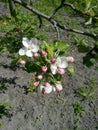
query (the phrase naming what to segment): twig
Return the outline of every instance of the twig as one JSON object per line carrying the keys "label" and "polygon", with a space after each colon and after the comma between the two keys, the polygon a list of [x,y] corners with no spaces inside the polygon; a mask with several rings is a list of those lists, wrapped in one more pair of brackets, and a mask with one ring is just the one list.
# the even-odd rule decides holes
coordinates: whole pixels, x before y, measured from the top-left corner
{"label": "twig", "polygon": [[38,15],[39,23],[39,28],[41,28],[41,27],[43,23],[42,24],[42,20],[41,16]]}
{"label": "twig", "polygon": [[54,21],[54,26],[57,33],[57,40],[60,41],[60,35],[58,27],[56,21]]}
{"label": "twig", "polygon": [[16,13],[14,7],[14,2],[12,0],[8,0],[9,4],[9,7],[11,16],[16,17]]}
{"label": "twig", "polygon": [[57,11],[63,7],[64,5],[65,0],[61,0],[61,2],[59,6],[54,10],[50,17],[51,18],[53,18]]}
{"label": "twig", "polygon": [[91,17],[94,19],[96,19],[97,16],[92,16],[88,13],[87,12],[83,12],[79,10],[72,4],[68,2],[65,2],[64,5],[69,7],[77,13],[79,13],[79,14]]}
{"label": "twig", "polygon": [[85,35],[91,37],[95,39],[98,39],[98,34],[93,34],[86,32],[85,32],[78,30],[66,27],[67,26],[62,25],[53,18],[50,17],[52,16],[49,16],[41,12],[40,12],[32,7],[28,5],[23,3],[22,1],[18,0],[12,0],[16,3],[19,4],[24,7],[38,16],[39,16],[45,19],[54,25],[54,22],[56,26],[63,30],[70,31],[68,32],[73,32],[79,34]]}

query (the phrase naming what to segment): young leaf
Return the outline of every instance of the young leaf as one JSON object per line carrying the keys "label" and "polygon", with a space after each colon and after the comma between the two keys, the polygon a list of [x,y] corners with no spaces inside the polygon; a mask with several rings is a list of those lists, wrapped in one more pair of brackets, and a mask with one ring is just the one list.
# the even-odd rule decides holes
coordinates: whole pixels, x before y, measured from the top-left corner
{"label": "young leaf", "polygon": [[84,24],[86,25],[90,25],[92,22],[92,17],[88,18],[90,19]]}
{"label": "young leaf", "polygon": [[89,11],[91,16],[94,16],[95,14],[92,8],[91,7]]}
{"label": "young leaf", "polygon": [[50,45],[45,42],[44,43],[47,51],[49,53],[52,58],[54,54],[54,53],[51,47],[52,46],[48,46]]}
{"label": "young leaf", "polygon": [[64,41],[61,41],[57,43],[57,49],[60,51],[64,51],[64,52],[68,50],[69,49],[69,45]]}
{"label": "young leaf", "polygon": [[72,65],[69,65],[67,69],[67,70],[70,74],[72,77],[74,74],[74,69]]}
{"label": "young leaf", "polygon": [[89,9],[91,4],[91,0],[85,0],[86,4],[86,11],[88,11],[88,9]]}

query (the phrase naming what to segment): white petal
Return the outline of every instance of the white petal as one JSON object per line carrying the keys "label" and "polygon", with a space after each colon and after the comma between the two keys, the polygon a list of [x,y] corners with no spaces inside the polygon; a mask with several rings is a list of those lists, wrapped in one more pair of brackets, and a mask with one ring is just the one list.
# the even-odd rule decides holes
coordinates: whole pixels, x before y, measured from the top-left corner
{"label": "white petal", "polygon": [[63,68],[67,68],[68,66],[68,62],[64,61],[57,67]]}
{"label": "white petal", "polygon": [[30,40],[30,44],[33,44],[31,43],[36,44],[38,43],[38,40],[35,38],[33,38]]}
{"label": "white petal", "polygon": [[23,37],[22,41],[23,47],[24,45],[27,49],[29,46],[29,42],[28,38],[24,37]]}
{"label": "white petal", "polygon": [[20,49],[18,53],[20,53],[18,54],[22,56],[26,54],[26,48],[24,47]]}
{"label": "white petal", "polygon": [[50,70],[51,68],[52,74],[56,74],[57,68],[57,66],[55,65],[51,65]]}
{"label": "white petal", "polygon": [[53,86],[53,92],[57,91],[56,90],[55,86],[54,88]]}
{"label": "white petal", "polygon": [[32,51],[34,52],[38,52],[39,48],[40,47],[36,44],[32,44]]}
{"label": "white petal", "polygon": [[45,87],[45,93],[49,94],[50,93],[52,92],[53,88],[52,86],[48,86],[50,87]]}
{"label": "white petal", "polygon": [[26,52],[26,56],[31,57],[33,56],[33,54],[31,50],[27,50]]}
{"label": "white petal", "polygon": [[58,67],[63,68],[67,68],[68,66],[67,58],[63,56],[63,57],[58,58],[58,59],[60,62],[58,66]]}
{"label": "white petal", "polygon": [[61,57],[59,57],[55,60],[59,63],[61,62]]}

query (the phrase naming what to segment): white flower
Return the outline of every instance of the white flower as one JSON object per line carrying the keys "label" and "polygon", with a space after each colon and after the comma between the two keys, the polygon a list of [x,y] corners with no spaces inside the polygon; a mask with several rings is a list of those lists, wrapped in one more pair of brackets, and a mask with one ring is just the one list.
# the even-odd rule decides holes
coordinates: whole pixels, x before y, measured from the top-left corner
{"label": "white flower", "polygon": [[33,55],[33,53],[38,52],[39,48],[37,39],[36,38],[32,38],[30,41],[25,37],[23,37],[22,42],[23,46],[19,51],[19,55],[23,56],[24,55],[29,56],[27,57],[32,57]]}
{"label": "white flower", "polygon": [[41,92],[44,94],[48,94],[52,92],[53,88],[51,85],[49,87],[41,85],[40,88]]}
{"label": "white flower", "polygon": [[59,57],[57,58],[55,63],[53,65],[52,63],[50,67],[52,74],[56,74],[57,73],[57,69],[60,68],[67,68],[68,66],[67,58],[63,56],[61,57]]}

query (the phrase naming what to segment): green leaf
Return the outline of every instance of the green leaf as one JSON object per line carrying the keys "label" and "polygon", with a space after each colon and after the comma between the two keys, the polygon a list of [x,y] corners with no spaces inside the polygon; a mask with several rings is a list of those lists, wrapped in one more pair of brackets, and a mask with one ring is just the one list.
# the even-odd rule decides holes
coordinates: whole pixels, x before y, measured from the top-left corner
{"label": "green leaf", "polygon": [[35,63],[33,63],[30,61],[28,61],[28,63],[27,61],[25,65],[26,71],[30,73],[31,72],[41,72],[41,70],[40,66]]}
{"label": "green leaf", "polygon": [[89,9],[91,4],[91,0],[85,0],[86,4],[86,11],[88,11],[88,9]]}
{"label": "green leaf", "polygon": [[88,56],[84,56],[83,59],[83,64],[87,66],[88,67],[90,67],[94,65],[95,61],[92,57],[91,59],[91,56],[87,55]]}
{"label": "green leaf", "polygon": [[79,45],[78,47],[78,51],[82,53],[88,52],[89,51],[89,47],[88,47],[84,45]]}
{"label": "green leaf", "polygon": [[56,80],[57,81],[61,81],[62,77],[61,75],[55,74],[54,77]]}
{"label": "green leaf", "polygon": [[90,19],[84,24],[86,25],[90,25],[92,22],[92,17],[88,18]]}
{"label": "green leaf", "polygon": [[67,70],[70,74],[72,77],[74,74],[74,69],[72,65],[69,65],[67,69]]}
{"label": "green leaf", "polygon": [[57,50],[61,51],[65,51],[64,52],[68,50],[69,49],[69,45],[64,41],[59,41],[61,42],[57,42]]}
{"label": "green leaf", "polygon": [[95,14],[92,8],[90,8],[89,11],[91,16],[95,16]]}
{"label": "green leaf", "polygon": [[44,45],[47,51],[50,55],[52,58],[54,54],[53,50],[49,44],[44,41]]}

